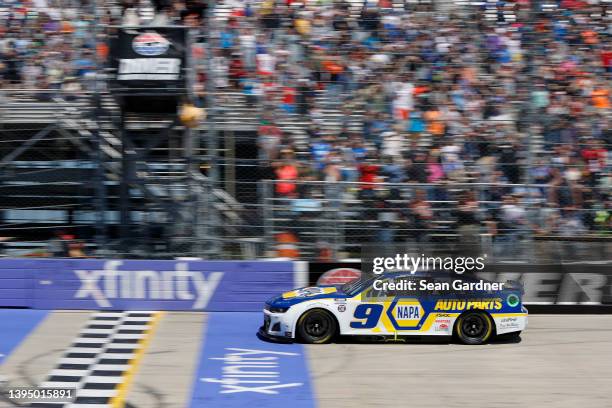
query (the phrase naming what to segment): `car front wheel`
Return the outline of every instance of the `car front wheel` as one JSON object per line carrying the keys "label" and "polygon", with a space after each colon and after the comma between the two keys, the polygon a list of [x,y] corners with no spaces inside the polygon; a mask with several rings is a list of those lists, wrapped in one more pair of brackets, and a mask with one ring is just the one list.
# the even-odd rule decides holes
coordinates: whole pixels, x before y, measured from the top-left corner
{"label": "car front wheel", "polygon": [[298,321],[297,326],[297,333],[300,339],[306,343],[317,344],[327,343],[335,336],[337,329],[337,325],[334,317],[328,312],[322,309],[312,309],[303,314]]}

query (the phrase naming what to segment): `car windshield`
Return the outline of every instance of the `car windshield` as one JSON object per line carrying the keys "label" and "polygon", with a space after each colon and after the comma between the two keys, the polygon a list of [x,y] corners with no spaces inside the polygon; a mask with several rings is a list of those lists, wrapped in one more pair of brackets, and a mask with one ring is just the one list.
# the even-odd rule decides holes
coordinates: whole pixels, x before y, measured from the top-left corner
{"label": "car windshield", "polygon": [[354,281],[349,282],[343,285],[341,288],[343,292],[350,296],[352,296],[362,291],[366,287],[372,283],[376,276],[372,277],[366,278],[365,279],[361,278]]}

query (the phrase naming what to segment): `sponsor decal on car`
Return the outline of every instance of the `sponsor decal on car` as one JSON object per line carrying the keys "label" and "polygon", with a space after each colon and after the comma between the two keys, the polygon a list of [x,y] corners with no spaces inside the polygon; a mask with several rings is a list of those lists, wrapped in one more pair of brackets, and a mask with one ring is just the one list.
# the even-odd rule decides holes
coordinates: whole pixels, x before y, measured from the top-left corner
{"label": "sponsor decal on car", "polygon": [[135,37],[132,42],[132,48],[137,54],[145,56],[157,56],[166,53],[170,46],[170,42],[157,32],[146,32]]}
{"label": "sponsor decal on car", "polygon": [[335,292],[338,290],[334,287],[329,287],[325,288],[317,287],[308,287],[304,288],[295,290],[283,293],[282,296],[285,299],[289,299],[298,297],[310,297],[319,295],[324,294],[330,294]]}
{"label": "sponsor decal on car", "polygon": [[421,316],[419,307],[414,305],[402,305],[395,308],[396,316],[396,320],[420,320]]}
{"label": "sponsor decal on car", "polygon": [[519,319],[516,317],[505,317],[500,320],[499,328],[502,329],[516,329],[520,328]]}
{"label": "sponsor decal on car", "polygon": [[442,299],[437,301],[434,310],[459,311],[475,309],[490,310],[500,310],[502,307],[502,299],[498,298],[493,298],[489,299],[460,300],[454,299],[446,300]]}
{"label": "sponsor decal on car", "polygon": [[398,329],[413,328],[418,326],[424,318],[425,311],[418,300],[412,299],[409,300],[403,299],[396,302],[390,306],[391,310],[387,311],[387,315],[396,327]]}
{"label": "sponsor decal on car", "polygon": [[449,332],[451,325],[451,319],[449,318],[441,318],[439,317],[435,319],[434,324],[434,331],[437,332]]}
{"label": "sponsor decal on car", "polygon": [[511,307],[515,307],[519,304],[520,300],[518,296],[514,294],[510,294],[506,299],[507,304]]}
{"label": "sponsor decal on car", "polygon": [[338,305],[338,311],[341,312],[345,312],[346,310],[346,305],[342,304]]}

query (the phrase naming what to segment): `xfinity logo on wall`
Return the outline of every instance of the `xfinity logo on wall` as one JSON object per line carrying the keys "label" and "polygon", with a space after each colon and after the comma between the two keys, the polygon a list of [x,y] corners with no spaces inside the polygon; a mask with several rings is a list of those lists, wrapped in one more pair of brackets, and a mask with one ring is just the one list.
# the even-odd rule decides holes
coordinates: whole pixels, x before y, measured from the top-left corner
{"label": "xfinity logo on wall", "polygon": [[223,272],[215,272],[209,273],[207,278],[203,272],[195,271],[189,271],[188,263],[180,262],[175,264],[174,270],[164,271],[145,270],[135,271],[122,271],[117,269],[122,265],[122,261],[113,260],[105,262],[103,270],[74,270],[80,281],[81,286],[74,298],[91,298],[101,307],[112,307],[111,299],[175,300],[193,300],[192,309],[202,309],[206,307],[223,276]]}
{"label": "xfinity logo on wall", "polygon": [[202,378],[201,380],[205,382],[216,383],[220,384],[219,394],[225,394],[242,393],[247,392],[261,394],[279,394],[279,389],[302,386],[304,383],[284,383],[280,382],[279,356],[299,356],[299,353],[269,351],[265,350],[234,348],[225,348],[226,354],[222,357],[214,357],[209,360],[222,360],[224,364],[222,368],[221,378]]}
{"label": "xfinity logo on wall", "polygon": [[168,40],[161,35],[155,32],[148,32],[139,35],[134,38],[132,42],[132,48],[137,53],[144,56],[156,56],[164,54],[169,49],[170,43]]}

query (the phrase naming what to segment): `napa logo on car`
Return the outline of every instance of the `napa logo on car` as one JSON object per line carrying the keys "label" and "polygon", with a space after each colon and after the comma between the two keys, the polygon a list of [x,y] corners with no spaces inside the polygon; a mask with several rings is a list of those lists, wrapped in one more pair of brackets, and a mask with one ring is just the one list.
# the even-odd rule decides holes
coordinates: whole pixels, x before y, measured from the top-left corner
{"label": "napa logo on car", "polygon": [[401,299],[393,306],[392,313],[389,314],[391,319],[398,327],[407,328],[416,327],[424,316],[424,310],[418,300],[411,299],[409,300]]}
{"label": "napa logo on car", "polygon": [[416,320],[421,318],[420,310],[418,306],[413,305],[405,306],[400,306],[396,307],[396,320]]}
{"label": "napa logo on car", "polygon": [[170,42],[161,35],[156,32],[146,32],[135,37],[132,42],[132,48],[137,54],[145,56],[157,56],[166,53],[170,46]]}

